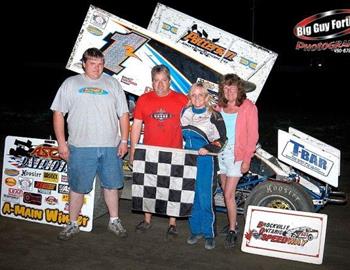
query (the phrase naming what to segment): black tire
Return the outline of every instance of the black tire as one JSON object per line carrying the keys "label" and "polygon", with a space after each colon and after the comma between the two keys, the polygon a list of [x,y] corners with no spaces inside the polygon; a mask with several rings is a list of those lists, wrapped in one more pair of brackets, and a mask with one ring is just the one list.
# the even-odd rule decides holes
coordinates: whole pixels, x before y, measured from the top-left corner
{"label": "black tire", "polygon": [[314,208],[311,197],[304,189],[300,184],[293,182],[281,182],[272,180],[268,180],[259,184],[254,188],[245,202],[244,212],[245,216],[249,205],[260,206],[282,209],[291,210],[310,212],[314,212]]}

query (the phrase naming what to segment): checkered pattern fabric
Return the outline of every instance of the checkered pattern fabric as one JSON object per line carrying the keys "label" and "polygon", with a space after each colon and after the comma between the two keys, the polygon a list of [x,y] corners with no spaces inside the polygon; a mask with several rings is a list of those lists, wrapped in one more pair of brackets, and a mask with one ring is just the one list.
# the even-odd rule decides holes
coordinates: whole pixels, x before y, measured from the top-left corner
{"label": "checkered pattern fabric", "polygon": [[160,214],[175,217],[184,217],[190,215],[194,199],[195,182],[197,171],[196,162],[197,152],[193,151],[179,149],[158,147],[142,145],[137,145],[135,152],[133,164],[132,204],[133,210]]}

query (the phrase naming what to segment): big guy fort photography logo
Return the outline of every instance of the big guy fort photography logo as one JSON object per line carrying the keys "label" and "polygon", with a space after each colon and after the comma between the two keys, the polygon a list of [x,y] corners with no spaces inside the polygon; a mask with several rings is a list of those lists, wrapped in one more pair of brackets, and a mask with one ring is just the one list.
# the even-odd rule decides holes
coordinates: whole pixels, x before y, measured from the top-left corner
{"label": "big guy fort photography logo", "polygon": [[350,54],[350,9],[337,9],[335,10],[327,11],[310,16],[302,20],[296,24],[293,30],[294,35],[298,38],[295,49],[305,51],[332,51],[335,53],[346,53]]}

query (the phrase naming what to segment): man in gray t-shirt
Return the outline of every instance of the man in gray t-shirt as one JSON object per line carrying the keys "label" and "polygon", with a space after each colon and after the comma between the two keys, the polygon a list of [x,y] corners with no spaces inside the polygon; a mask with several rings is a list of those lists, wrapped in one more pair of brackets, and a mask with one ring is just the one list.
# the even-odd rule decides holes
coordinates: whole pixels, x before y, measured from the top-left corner
{"label": "man in gray t-shirt", "polygon": [[[69,207],[70,221],[57,238],[61,240],[70,240],[79,230],[78,218],[84,201],[84,195],[92,190],[94,177],[98,175],[104,192],[104,196],[110,215],[110,221],[107,228],[116,235],[126,237],[126,232],[118,216],[118,189],[123,187],[122,157],[127,153],[127,143],[129,132],[129,121],[128,108],[125,95],[118,81],[112,77],[103,74],[104,64],[104,54],[96,48],[90,48],[84,52],[82,60],[85,73],[67,78],[60,87],[51,106],[53,113],[53,124],[58,145],[59,156],[68,161],[68,177],[70,188],[70,200]],[[67,113],[68,143],[66,143],[65,132],[65,118]]]}

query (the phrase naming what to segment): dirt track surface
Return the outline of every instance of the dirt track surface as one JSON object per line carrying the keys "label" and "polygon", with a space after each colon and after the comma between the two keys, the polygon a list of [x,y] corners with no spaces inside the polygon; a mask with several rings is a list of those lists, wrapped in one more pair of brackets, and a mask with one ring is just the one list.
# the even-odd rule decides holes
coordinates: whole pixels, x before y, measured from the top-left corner
{"label": "dirt track surface", "polygon": [[[328,222],[323,264],[316,265],[256,255],[245,253],[240,250],[242,235],[241,231],[238,245],[232,250],[224,249],[224,237],[219,235],[216,239],[216,249],[209,251],[205,250],[203,240],[192,247],[185,242],[189,234],[187,220],[178,220],[179,237],[171,241],[165,241],[165,232],[167,228],[167,219],[162,217],[153,217],[153,227],[147,234],[137,234],[134,230],[136,224],[142,219],[142,214],[131,212],[131,202],[127,200],[120,200],[120,216],[129,234],[128,238],[124,239],[116,238],[106,230],[108,220],[108,216],[104,215],[94,221],[93,231],[88,233],[82,232],[74,239],[67,242],[57,241],[56,237],[61,228],[54,226],[39,224],[0,216],[0,251],[1,269],[95,269],[202,269],[250,269],[302,269],[332,269],[336,270],[349,269],[350,247],[350,232],[348,227],[350,223],[350,204],[342,205],[328,205],[319,212],[328,215]],[[350,195],[350,147],[346,140],[349,136],[349,120],[340,121],[336,123],[331,119],[318,123],[310,118],[296,118],[291,115],[261,114],[260,118],[261,142],[263,146],[274,154],[277,141],[277,128],[287,130],[289,125],[341,149],[342,157],[340,189]],[[44,129],[50,134],[50,114],[38,114],[34,122],[27,119],[33,119],[33,115],[26,117],[8,113],[3,119],[11,119],[8,123],[4,122],[0,131],[1,137],[1,152],[3,147],[5,135],[10,135],[39,138],[45,138]],[[226,217],[224,213],[217,213],[217,228],[219,229],[226,224]],[[240,228],[244,226],[243,216],[239,216],[238,220]]]}

